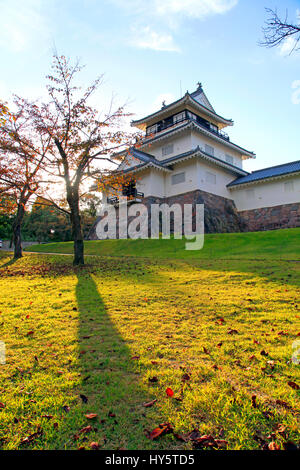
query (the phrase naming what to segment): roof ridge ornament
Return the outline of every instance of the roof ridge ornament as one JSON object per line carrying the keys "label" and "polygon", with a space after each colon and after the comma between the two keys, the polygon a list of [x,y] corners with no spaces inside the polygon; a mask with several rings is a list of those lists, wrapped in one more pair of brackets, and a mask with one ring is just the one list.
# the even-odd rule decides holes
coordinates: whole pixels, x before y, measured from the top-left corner
{"label": "roof ridge ornament", "polygon": [[197,82],[197,90],[204,88],[203,87],[201,82]]}

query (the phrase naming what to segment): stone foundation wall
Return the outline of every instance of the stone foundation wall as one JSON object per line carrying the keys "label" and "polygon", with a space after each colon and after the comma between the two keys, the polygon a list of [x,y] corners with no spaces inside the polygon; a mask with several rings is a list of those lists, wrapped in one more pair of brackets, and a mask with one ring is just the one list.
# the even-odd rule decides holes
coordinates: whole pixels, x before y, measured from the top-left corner
{"label": "stone foundation wall", "polygon": [[[229,199],[199,190],[197,190],[175,196],[164,198],[159,198],[150,196],[143,199],[142,202],[148,207],[149,221],[149,236],[150,234],[150,208],[153,203],[159,204],[166,203],[170,206],[175,203],[183,204],[204,204],[204,213],[205,233],[220,233],[273,230],[283,228],[291,228],[300,226],[300,203],[282,205],[238,212],[237,211],[234,201]],[[96,226],[100,218],[98,217],[89,234],[88,239],[93,240],[97,239]],[[117,234],[118,232],[118,215],[117,217]]]}
{"label": "stone foundation wall", "polygon": [[[227,199],[223,197],[211,194],[200,190],[196,190],[175,196],[164,198],[159,198],[150,196],[143,199],[142,202],[148,207],[149,221],[149,229],[150,227],[150,211],[151,205],[155,203],[158,204],[166,203],[170,206],[175,203],[181,204],[183,206],[185,204],[191,204],[195,206],[197,204],[204,204],[204,215],[205,233],[216,233],[237,232],[244,231],[246,228],[245,223],[240,218],[238,214],[233,200]],[[100,219],[99,216],[89,234],[88,239],[97,239],[96,230],[96,226]]]}
{"label": "stone foundation wall", "polygon": [[295,203],[293,204],[288,204],[250,210],[239,212],[239,216],[244,223],[247,231],[258,231],[271,230],[283,228],[292,228],[300,226],[300,203]]}

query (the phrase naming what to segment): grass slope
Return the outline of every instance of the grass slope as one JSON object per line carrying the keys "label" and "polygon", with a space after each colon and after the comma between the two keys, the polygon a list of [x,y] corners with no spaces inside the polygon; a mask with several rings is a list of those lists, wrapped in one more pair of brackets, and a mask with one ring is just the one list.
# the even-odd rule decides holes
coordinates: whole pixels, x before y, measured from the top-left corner
{"label": "grass slope", "polygon": [[[73,269],[71,257],[28,254],[21,260],[11,264],[7,255],[0,254],[0,339],[6,343],[7,363],[0,366],[0,449],[64,449],[89,448],[92,440],[104,449],[190,449],[193,443],[180,441],[174,434],[167,434],[151,442],[145,435],[161,423],[170,422],[177,433],[184,433],[198,427],[200,434],[210,434],[228,441],[228,449],[258,449],[274,440],[282,449],[285,441],[299,441],[299,392],[290,386],[289,382],[300,384],[299,367],[291,361],[293,343],[299,332],[299,263],[280,260],[173,260],[90,257],[88,266]],[[167,386],[174,390],[174,397],[169,398],[166,393]],[[153,406],[144,408],[143,403],[157,400]],[[92,421],[86,417],[89,412],[98,414]]]}
{"label": "grass slope", "polygon": [[[295,259],[299,259],[300,250],[299,248],[300,228],[262,232],[215,234],[211,234],[205,235],[204,248],[198,251],[186,251],[184,240],[121,240],[85,241],[85,253],[90,255],[119,256],[149,257],[162,258],[202,258],[206,259],[213,258],[248,258]],[[27,248],[28,251],[40,252],[63,253],[73,253],[73,242],[63,242],[61,243],[55,243],[36,245]]]}

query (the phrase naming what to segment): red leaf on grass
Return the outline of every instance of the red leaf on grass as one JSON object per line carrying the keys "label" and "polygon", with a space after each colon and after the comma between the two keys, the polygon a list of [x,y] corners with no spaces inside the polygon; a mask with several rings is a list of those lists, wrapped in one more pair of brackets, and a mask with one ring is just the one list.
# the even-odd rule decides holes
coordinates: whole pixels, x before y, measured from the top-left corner
{"label": "red leaf on grass", "polygon": [[0,409],[1,409],[5,408],[5,404],[1,402],[0,403]]}
{"label": "red leaf on grass", "polygon": [[97,417],[98,415],[95,413],[89,413],[84,416],[88,419],[93,419]]}
{"label": "red leaf on grass", "polygon": [[152,407],[157,401],[157,399],[155,399],[151,401],[143,404],[144,407],[149,408],[147,407]]}
{"label": "red leaf on grass", "polygon": [[35,333],[33,332],[35,331],[31,330],[27,332],[27,336],[33,335]]}
{"label": "red leaf on grass", "polygon": [[273,441],[269,443],[268,448],[268,449],[272,451],[276,450],[280,450],[280,445]]}
{"label": "red leaf on grass", "polygon": [[153,383],[158,382],[158,378],[155,376],[153,377],[149,377],[149,382]]}
{"label": "red leaf on grass", "polygon": [[295,390],[299,390],[300,388],[300,386],[294,382],[290,381],[289,380],[288,385]]}
{"label": "red leaf on grass", "polygon": [[174,393],[172,389],[168,387],[166,390],[166,393],[168,397],[173,397],[174,395]]}
{"label": "red leaf on grass", "polygon": [[92,450],[97,450],[101,447],[100,446],[98,442],[91,442],[89,446]]}
{"label": "red leaf on grass", "polygon": [[184,382],[191,380],[190,379],[190,375],[186,373],[184,375],[183,373],[182,380]]}
{"label": "red leaf on grass", "polygon": [[267,352],[264,350],[262,350],[260,354],[264,356],[268,356],[268,352]]}
{"label": "red leaf on grass", "polygon": [[138,356],[135,356],[131,357],[131,360],[136,360],[140,359],[140,356],[136,355]]}
{"label": "red leaf on grass", "polygon": [[227,334],[238,334],[238,331],[236,329],[232,329],[230,327],[227,331]]}
{"label": "red leaf on grass", "polygon": [[159,425],[159,427],[155,428],[148,436],[150,440],[153,440],[164,434],[168,433],[166,432],[170,432],[173,430],[170,424],[171,423],[166,423]]}
{"label": "red leaf on grass", "polygon": [[79,430],[77,434],[74,435],[74,439],[78,441],[79,435],[88,433],[92,431],[93,430],[92,426],[89,425]]}
{"label": "red leaf on grass", "polygon": [[252,406],[253,408],[257,408],[258,406],[256,400],[256,395],[252,395],[251,399],[252,401]]}

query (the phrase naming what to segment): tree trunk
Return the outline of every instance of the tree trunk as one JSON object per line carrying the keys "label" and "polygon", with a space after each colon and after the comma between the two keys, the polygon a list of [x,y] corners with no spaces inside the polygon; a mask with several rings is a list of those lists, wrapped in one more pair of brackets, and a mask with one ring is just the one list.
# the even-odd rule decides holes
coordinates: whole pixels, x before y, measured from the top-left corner
{"label": "tree trunk", "polygon": [[74,254],[73,265],[84,265],[84,248],[83,237],[82,233],[81,220],[79,208],[79,197],[78,190],[73,188],[72,195],[71,197],[68,197],[68,201],[70,208],[70,217],[72,228],[72,234],[74,242]]}
{"label": "tree trunk", "polygon": [[14,253],[14,259],[18,259],[22,257],[22,253],[21,234],[21,226],[23,219],[25,211],[24,208],[24,204],[22,200],[18,203],[18,208],[16,218],[13,223],[12,230],[13,228],[13,233]]}

